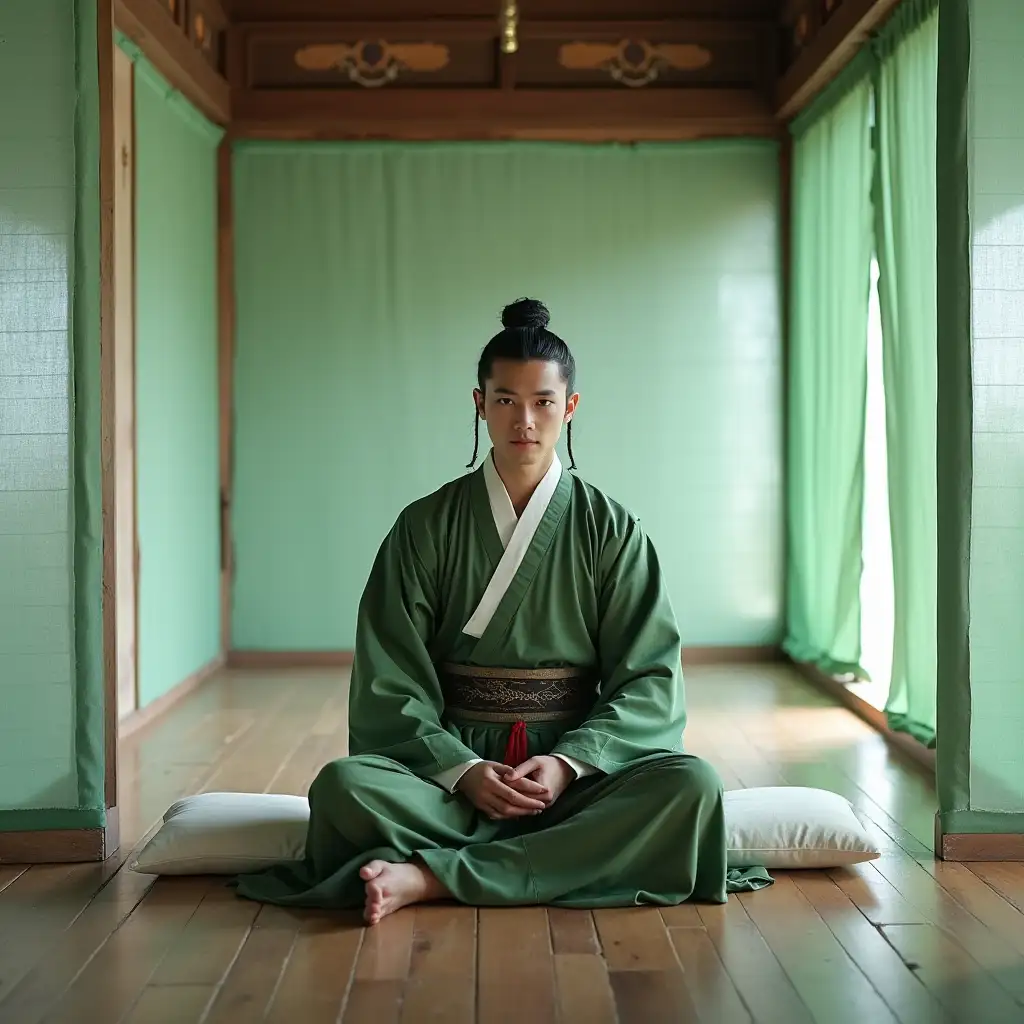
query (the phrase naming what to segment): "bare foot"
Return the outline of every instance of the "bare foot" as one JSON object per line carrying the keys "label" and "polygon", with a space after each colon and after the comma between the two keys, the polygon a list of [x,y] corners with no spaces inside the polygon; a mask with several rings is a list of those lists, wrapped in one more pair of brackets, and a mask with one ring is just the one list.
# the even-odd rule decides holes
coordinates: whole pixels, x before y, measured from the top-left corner
{"label": "bare foot", "polygon": [[449,895],[444,886],[425,866],[415,863],[391,863],[375,859],[361,869],[360,876],[366,883],[366,895],[364,917],[369,926],[375,925],[386,916],[409,904],[443,898]]}

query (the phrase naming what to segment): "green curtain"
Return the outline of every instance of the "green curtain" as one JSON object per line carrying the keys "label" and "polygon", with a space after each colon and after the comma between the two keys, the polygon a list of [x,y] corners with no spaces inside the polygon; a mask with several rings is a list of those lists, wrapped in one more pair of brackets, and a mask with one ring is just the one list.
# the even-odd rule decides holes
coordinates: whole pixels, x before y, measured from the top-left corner
{"label": "green curtain", "polygon": [[863,451],[866,381],[866,347],[873,234],[871,192],[873,161],[870,122],[872,92],[869,60],[856,59],[807,113],[794,122],[791,302],[789,347],[788,522],[788,632],[784,648],[794,660],[813,663],[830,674],[860,673],[860,602]]}
{"label": "green curtain", "polygon": [[936,350],[936,146],[938,15],[936,0],[906,0],[876,42],[875,212],[883,354],[894,597],[893,660],[887,710],[890,725],[931,746],[935,736],[937,627]]}

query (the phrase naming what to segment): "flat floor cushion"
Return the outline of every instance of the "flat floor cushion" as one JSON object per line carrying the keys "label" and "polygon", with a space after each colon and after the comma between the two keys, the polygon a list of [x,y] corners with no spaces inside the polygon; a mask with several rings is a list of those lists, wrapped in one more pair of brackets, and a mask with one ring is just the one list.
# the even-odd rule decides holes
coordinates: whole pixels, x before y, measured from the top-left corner
{"label": "flat floor cushion", "polygon": [[173,803],[165,813],[160,827],[130,865],[139,872],[159,875],[230,874],[259,870],[279,861],[301,859],[304,852],[310,805],[305,797],[279,794],[211,792],[186,797]]}
{"label": "flat floor cushion", "polygon": [[[213,792],[187,797],[175,802],[167,811],[159,828],[130,866],[140,872],[159,875],[226,874],[256,871],[282,860],[298,860],[303,856],[309,812],[305,797],[275,794]],[[763,866],[769,869],[836,867],[876,858],[879,854],[847,799],[826,790],[796,787],[768,787],[725,792],[729,867]]]}
{"label": "flat floor cushion", "polygon": [[837,867],[874,859],[881,853],[866,831],[848,800],[832,791],[803,787],[763,787],[729,791],[724,794],[729,867],[763,866],[769,869],[792,869]]}

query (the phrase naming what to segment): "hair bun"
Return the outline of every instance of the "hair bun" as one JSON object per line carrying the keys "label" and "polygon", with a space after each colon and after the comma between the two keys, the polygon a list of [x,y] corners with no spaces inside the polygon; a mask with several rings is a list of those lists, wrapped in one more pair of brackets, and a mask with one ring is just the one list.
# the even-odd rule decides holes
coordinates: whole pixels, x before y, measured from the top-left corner
{"label": "hair bun", "polygon": [[546,306],[538,300],[526,298],[521,298],[505,307],[500,318],[504,328],[528,328],[543,329],[547,327],[550,321],[550,314]]}

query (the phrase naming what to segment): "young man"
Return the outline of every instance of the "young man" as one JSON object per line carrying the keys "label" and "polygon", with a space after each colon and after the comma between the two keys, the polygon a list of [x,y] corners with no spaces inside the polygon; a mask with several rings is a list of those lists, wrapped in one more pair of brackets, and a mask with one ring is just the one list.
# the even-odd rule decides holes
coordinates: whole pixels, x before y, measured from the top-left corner
{"label": "young man", "polygon": [[405,508],[379,551],[360,605],[350,697],[350,756],[324,766],[309,790],[310,820],[305,859],[237,880],[241,895],[288,906],[361,907],[370,925],[409,903],[448,897],[472,905],[548,904],[569,907],[675,904],[691,899],[724,903],[727,892],[771,883],[764,871],[728,872],[721,783],[711,765],[681,751],[685,716],[680,637],[656,553],[634,516],[599,491],[563,470],[554,448],[566,423],[572,468],[571,422],[577,406],[574,360],[565,343],[547,329],[548,311],[537,301],[521,300],[504,309],[502,331],[489,341],[479,361],[475,424],[485,420],[493,447],[481,468]]}

